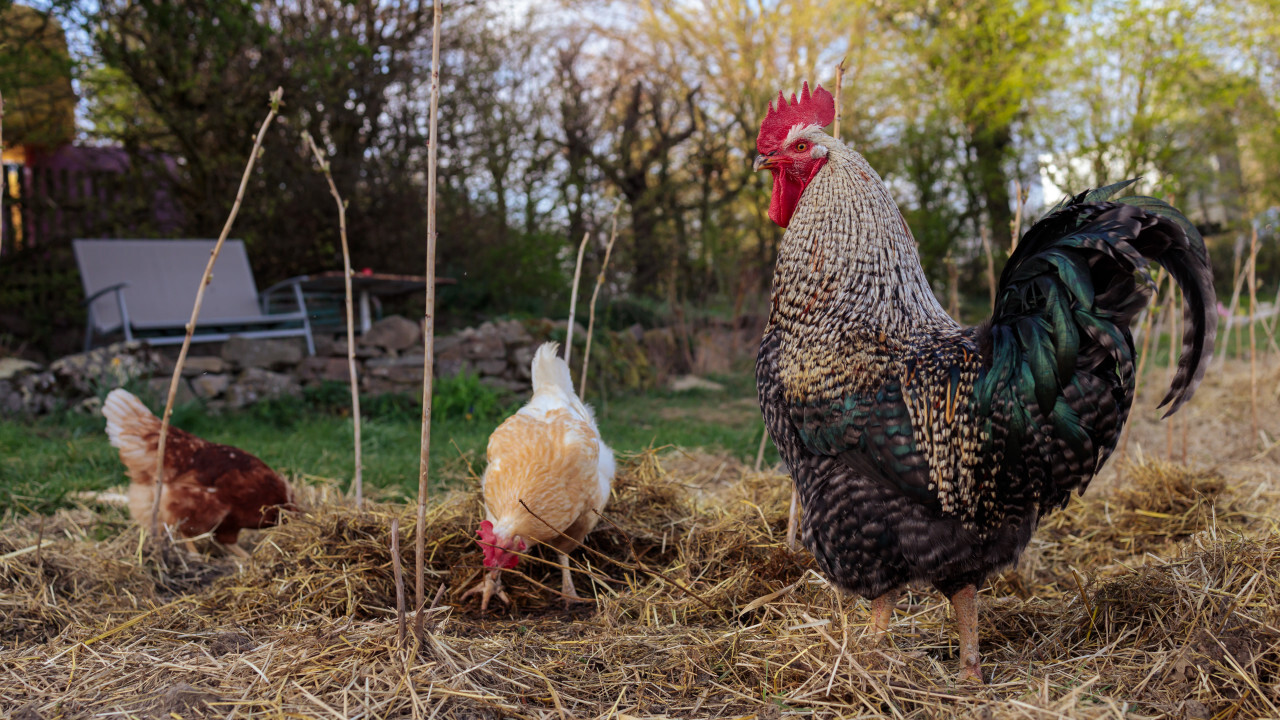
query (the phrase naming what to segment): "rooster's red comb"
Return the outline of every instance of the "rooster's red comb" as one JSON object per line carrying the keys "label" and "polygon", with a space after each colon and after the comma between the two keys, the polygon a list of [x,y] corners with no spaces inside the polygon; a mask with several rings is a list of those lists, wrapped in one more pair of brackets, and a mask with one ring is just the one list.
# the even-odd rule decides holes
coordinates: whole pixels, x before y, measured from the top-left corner
{"label": "rooster's red comb", "polygon": [[830,93],[819,85],[811,94],[807,82],[804,82],[799,99],[793,92],[789,104],[781,90],[778,95],[777,107],[770,103],[768,112],[761,124],[757,142],[757,149],[762,155],[777,150],[795,125],[817,125],[824,128],[834,120],[835,112],[834,98]]}

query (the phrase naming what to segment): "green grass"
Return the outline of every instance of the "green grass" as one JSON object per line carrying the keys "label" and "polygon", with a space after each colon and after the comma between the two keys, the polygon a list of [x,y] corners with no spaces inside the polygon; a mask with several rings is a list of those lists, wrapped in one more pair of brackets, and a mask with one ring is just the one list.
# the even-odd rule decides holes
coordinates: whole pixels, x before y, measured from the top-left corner
{"label": "green grass", "polygon": [[[352,473],[351,423],[344,384],[310,389],[303,398],[268,401],[241,412],[209,415],[198,402],[175,409],[173,425],[212,441],[242,447],[292,478],[315,476],[349,481]],[[127,480],[115,449],[108,444],[102,416],[66,411],[31,420],[0,419],[0,519],[11,513],[49,512],[65,504],[67,493],[123,485]],[[743,373],[712,378],[726,386],[725,391],[655,392],[602,399],[592,397],[604,437],[617,453],[631,453],[652,446],[704,447],[753,461],[763,428],[756,401],[753,378]],[[466,483],[468,460],[477,473],[482,472],[487,438],[500,421],[520,406],[502,402],[471,379],[440,383],[433,416],[431,470],[433,488]],[[409,397],[362,398],[364,470],[366,486],[385,497],[411,497],[416,492],[419,457],[420,406]],[[777,461],[771,445],[766,460]],[[153,409],[159,406],[153,399],[144,398]]]}

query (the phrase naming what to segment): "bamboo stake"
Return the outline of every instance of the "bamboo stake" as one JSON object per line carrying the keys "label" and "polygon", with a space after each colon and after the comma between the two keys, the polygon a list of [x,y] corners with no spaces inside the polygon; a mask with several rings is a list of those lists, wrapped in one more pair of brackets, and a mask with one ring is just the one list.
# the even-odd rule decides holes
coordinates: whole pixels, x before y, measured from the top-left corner
{"label": "bamboo stake", "polygon": [[996,301],[997,285],[994,269],[994,262],[992,245],[989,230],[984,224],[979,231],[985,254],[986,262],[986,273],[989,289],[989,298],[991,306],[994,307]]}
{"label": "bamboo stake", "polygon": [[840,137],[840,127],[842,116],[842,95],[843,79],[845,71],[845,65],[847,56],[842,58],[836,68],[835,97],[835,113],[832,131],[832,136],[838,140]]}
{"label": "bamboo stake", "polygon": [[340,195],[331,173],[329,164],[324,158],[309,132],[303,130],[303,137],[309,146],[327,181],[330,191],[338,206],[340,233],[344,264],[345,300],[347,335],[347,346],[349,377],[354,428],[354,473],[353,488],[357,510],[362,508],[363,495],[362,488],[362,462],[361,415],[355,354],[352,276],[346,221],[346,203]]}
{"label": "bamboo stake", "polygon": [[577,299],[584,254],[590,235],[589,230],[583,237],[578,250],[574,278],[571,293],[571,304],[567,327],[564,354],[564,359],[567,366],[570,361],[575,320]]}
{"label": "bamboo stake", "polygon": [[1013,221],[1011,241],[1011,252],[1016,249],[1020,236],[1023,210],[1025,199],[1024,193],[1019,179],[1015,179],[1015,197],[1016,201],[1015,216]]}
{"label": "bamboo stake", "polygon": [[1280,286],[1278,286],[1276,295],[1271,306],[1273,310],[1273,314],[1269,321],[1263,325],[1268,335],[1269,343],[1269,348],[1267,352],[1267,361],[1270,362],[1271,354],[1274,351],[1280,354],[1280,348],[1277,344],[1275,333],[1276,326],[1280,323]]}
{"label": "bamboo stake", "polygon": [[[1155,281],[1156,292],[1152,302],[1148,305],[1143,323],[1143,339],[1138,363],[1133,400],[1135,405],[1138,401],[1143,384],[1145,369],[1151,345],[1151,337],[1160,333],[1160,326],[1153,322],[1160,306],[1160,296],[1165,276],[1158,276]],[[1123,427],[1116,454],[1116,464],[1122,463],[1125,454],[1130,430],[1132,426],[1132,422],[1127,422]]]}
{"label": "bamboo stake", "polygon": [[283,92],[282,87],[278,87],[270,96],[270,109],[257,134],[230,213],[211,254],[198,288],[190,320],[187,324],[185,336],[170,381],[165,408],[162,416],[157,445],[157,455],[150,526],[153,539],[158,541],[161,537],[159,530],[159,514],[164,485],[164,459],[168,429],[178,385],[202,304],[205,291],[211,280],[212,270],[239,210],[266,132],[278,113]]}
{"label": "bamboo stake", "polygon": [[1235,263],[1233,283],[1233,291],[1228,313],[1225,332],[1216,362],[1222,364],[1225,360],[1232,332],[1232,327],[1240,296],[1246,276],[1241,265],[1241,257],[1237,255]]}
{"label": "bamboo stake", "polygon": [[436,201],[438,133],[437,121],[440,82],[439,63],[441,28],[441,0],[433,0],[433,11],[431,90],[429,112],[428,187],[426,269],[426,292],[423,333],[424,351],[424,371],[422,405],[422,424],[420,446],[419,488],[417,504],[415,555],[415,605],[418,609],[418,622],[421,622],[421,610],[425,605],[425,505],[428,498],[428,485],[433,367],[436,246],[437,234]]}
{"label": "bamboo stake", "polygon": [[617,214],[622,202],[618,202],[613,212],[611,234],[606,248],[606,252],[599,272],[589,307],[589,317],[583,363],[580,379],[579,390],[580,399],[585,400],[586,385],[593,334],[596,304],[605,278],[605,274],[617,233]]}
{"label": "bamboo stake", "polygon": [[397,646],[403,646],[406,633],[405,595],[399,537],[399,517],[393,517],[391,524],[391,551],[393,563],[394,577],[396,592],[397,616],[398,620],[397,629]]}
{"label": "bamboo stake", "polygon": [[1250,296],[1249,337],[1250,375],[1251,387],[1251,412],[1253,436],[1257,437],[1259,433],[1259,425],[1257,399],[1257,359],[1256,340],[1257,308],[1256,265],[1258,253],[1258,241],[1257,224],[1253,223],[1250,246],[1250,258],[1248,276],[1248,281]]}
{"label": "bamboo stake", "polygon": [[[1168,378],[1171,382],[1176,372],[1176,350],[1179,340],[1179,311],[1181,307],[1179,300],[1179,288],[1175,282],[1171,282],[1168,307],[1170,331],[1168,367]],[[1166,459],[1173,461],[1173,449],[1174,423],[1170,422],[1166,424]]]}

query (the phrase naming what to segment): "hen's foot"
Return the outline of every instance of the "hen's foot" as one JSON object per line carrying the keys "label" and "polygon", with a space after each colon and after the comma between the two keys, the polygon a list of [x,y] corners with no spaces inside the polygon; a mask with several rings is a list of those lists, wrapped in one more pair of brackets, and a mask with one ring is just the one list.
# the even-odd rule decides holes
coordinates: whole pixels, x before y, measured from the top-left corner
{"label": "hen's foot", "polygon": [[481,609],[482,613],[487,611],[491,598],[495,595],[505,604],[511,605],[510,599],[503,589],[500,581],[496,573],[485,573],[483,581],[465,592],[459,600],[465,601],[470,596],[476,593],[480,593],[482,598]]}

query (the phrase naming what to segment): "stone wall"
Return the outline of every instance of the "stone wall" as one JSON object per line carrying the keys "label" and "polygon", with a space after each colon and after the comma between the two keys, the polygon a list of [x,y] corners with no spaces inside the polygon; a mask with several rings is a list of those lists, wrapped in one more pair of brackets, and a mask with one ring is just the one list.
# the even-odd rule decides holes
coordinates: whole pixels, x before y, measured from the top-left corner
{"label": "stone wall", "polygon": [[[267,398],[300,395],[305,387],[329,381],[347,383],[348,365],[345,335],[316,335],[316,356],[307,356],[302,339],[248,339],[236,337],[222,344],[196,344],[185,362],[176,400],[179,405],[199,398],[211,411],[242,408]],[[96,411],[99,396],[128,382],[143,383],[157,403],[166,397],[177,347],[153,348],[138,342],[120,343],[60,359],[46,367],[18,358],[0,358],[0,415],[42,414],[64,406]],[[672,328],[643,329],[638,326],[618,332],[598,333],[592,349],[591,383],[621,390],[647,388],[688,373],[726,372],[735,357],[754,350],[759,331],[751,327],[734,328],[710,326],[683,334]],[[563,340],[568,323],[545,320],[507,320],[490,322],[436,339],[434,372],[440,378],[468,372],[479,376],[481,383],[519,396],[530,391],[530,364],[537,347],[546,340]],[[356,341],[357,366],[362,394],[420,393],[423,377],[421,324],[396,315],[381,320]],[[580,326],[575,329],[574,375],[576,383],[586,334]]]}

